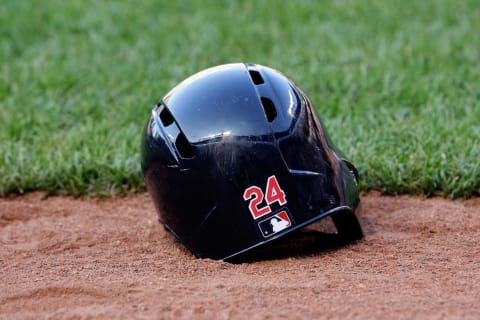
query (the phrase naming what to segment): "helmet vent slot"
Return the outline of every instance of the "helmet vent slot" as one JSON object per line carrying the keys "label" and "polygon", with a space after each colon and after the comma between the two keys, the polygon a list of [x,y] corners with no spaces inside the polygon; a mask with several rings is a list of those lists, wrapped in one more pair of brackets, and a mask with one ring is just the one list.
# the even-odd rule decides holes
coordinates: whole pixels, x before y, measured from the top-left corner
{"label": "helmet vent slot", "polygon": [[189,159],[194,158],[194,154],[192,146],[189,142],[184,134],[185,133],[180,133],[177,137],[175,141],[175,146],[178,152],[182,158],[186,158]]}
{"label": "helmet vent slot", "polygon": [[277,114],[277,112],[274,104],[272,100],[268,98],[264,97],[261,97],[261,102],[263,106],[264,110],[265,113],[268,121],[271,122],[276,118]]}
{"label": "helmet vent slot", "polygon": [[255,70],[249,70],[249,73],[252,80],[255,85],[263,84],[264,82],[264,81],[260,73],[261,72],[259,72]]}
{"label": "helmet vent slot", "polygon": [[164,126],[166,127],[170,125],[174,122],[174,118],[170,111],[165,107],[164,107],[162,111],[160,113],[160,118]]}

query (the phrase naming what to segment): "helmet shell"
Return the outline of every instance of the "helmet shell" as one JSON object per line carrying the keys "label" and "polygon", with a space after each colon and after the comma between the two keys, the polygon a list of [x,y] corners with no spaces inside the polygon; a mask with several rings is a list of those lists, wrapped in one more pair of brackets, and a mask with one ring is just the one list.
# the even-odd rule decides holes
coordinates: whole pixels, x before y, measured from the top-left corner
{"label": "helmet shell", "polygon": [[174,87],[153,109],[142,136],[142,167],[147,187],[159,216],[159,221],[183,243],[197,258],[230,259],[330,215],[338,229],[348,238],[357,239],[363,235],[355,213],[359,200],[354,166],[342,158],[330,142],[310,100],[295,83],[276,70],[260,65],[237,63],[214,67],[195,74]]}

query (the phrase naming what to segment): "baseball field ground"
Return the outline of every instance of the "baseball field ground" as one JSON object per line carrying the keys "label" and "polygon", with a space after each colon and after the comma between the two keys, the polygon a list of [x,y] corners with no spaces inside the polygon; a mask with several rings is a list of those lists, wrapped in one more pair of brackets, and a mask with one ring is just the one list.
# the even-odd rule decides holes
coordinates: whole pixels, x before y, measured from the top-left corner
{"label": "baseball field ground", "polygon": [[[257,319],[375,318],[386,319],[480,319],[480,313],[480,84],[480,2],[471,0],[381,1],[332,0],[328,1],[117,1],[3,0],[0,9],[0,194],[0,319],[78,318]],[[317,226],[279,242],[241,264],[196,259],[159,225],[140,170],[140,137],[153,105],[178,82],[207,67],[232,62],[251,62],[273,67],[289,76],[309,95],[334,144],[359,168],[364,239],[348,244]]]}

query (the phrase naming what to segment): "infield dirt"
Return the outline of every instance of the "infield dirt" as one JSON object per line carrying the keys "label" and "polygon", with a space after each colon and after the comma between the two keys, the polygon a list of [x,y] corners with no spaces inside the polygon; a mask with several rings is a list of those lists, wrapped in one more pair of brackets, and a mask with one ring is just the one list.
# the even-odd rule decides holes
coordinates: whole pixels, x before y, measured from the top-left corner
{"label": "infield dirt", "polygon": [[293,236],[244,264],[234,264],[206,259],[197,260],[159,225],[151,202],[147,194],[136,194],[124,198],[94,199],[76,199],[68,197],[44,197],[40,192],[0,200],[0,319],[80,318],[217,319],[315,319],[322,318],[443,319],[480,319],[480,199],[450,201],[442,198],[420,198],[408,196],[388,197],[375,193],[363,194],[362,199],[362,222],[367,237],[355,243],[339,243],[336,237],[312,231]]}

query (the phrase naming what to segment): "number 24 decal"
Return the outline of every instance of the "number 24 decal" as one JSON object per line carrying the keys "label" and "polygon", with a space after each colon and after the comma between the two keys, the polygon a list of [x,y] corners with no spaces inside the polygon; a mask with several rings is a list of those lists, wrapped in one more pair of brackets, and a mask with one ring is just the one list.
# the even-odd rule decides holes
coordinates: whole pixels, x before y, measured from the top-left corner
{"label": "number 24 decal", "polygon": [[[246,189],[243,195],[244,200],[246,201],[250,200],[249,205],[249,209],[254,218],[257,219],[271,212],[272,211],[270,205],[277,201],[281,205],[285,205],[287,202],[286,198],[285,193],[281,188],[275,176],[273,175],[268,178],[265,192],[265,196],[262,189],[257,186],[252,186]],[[263,202],[264,196],[267,204],[268,205],[261,207],[258,206]]]}

